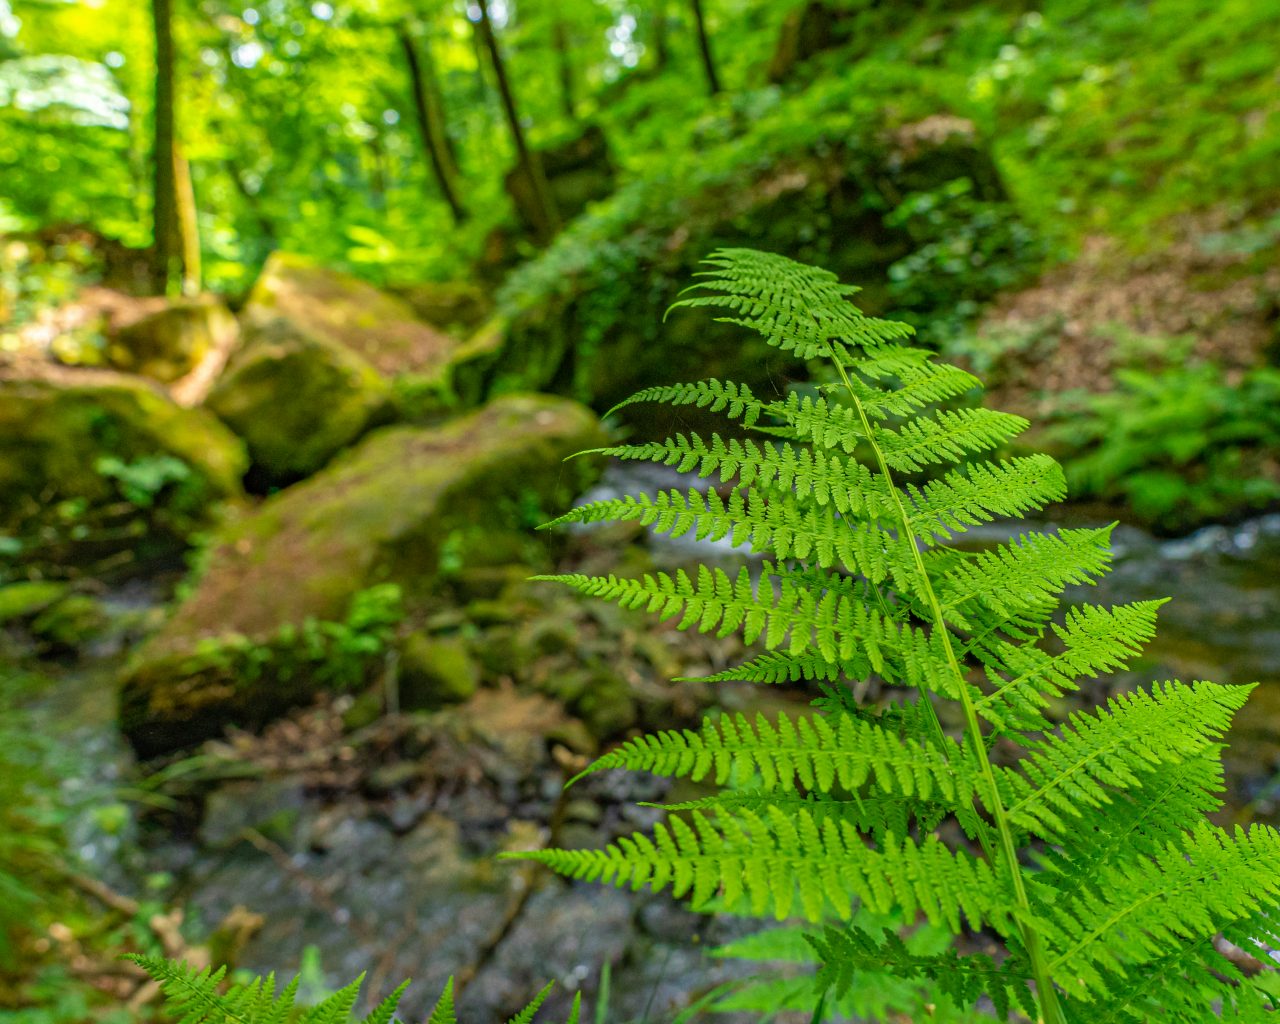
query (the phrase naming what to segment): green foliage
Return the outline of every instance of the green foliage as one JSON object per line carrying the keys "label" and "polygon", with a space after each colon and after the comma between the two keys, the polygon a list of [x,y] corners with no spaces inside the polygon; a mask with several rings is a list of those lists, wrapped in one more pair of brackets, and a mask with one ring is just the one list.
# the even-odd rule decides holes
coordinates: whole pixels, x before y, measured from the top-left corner
{"label": "green foliage", "polygon": [[1241,509],[1258,509],[1280,500],[1280,479],[1275,471],[1273,454],[1280,445],[1280,372],[1267,366],[1249,370],[1232,383],[1219,367],[1210,364],[1172,367],[1155,374],[1137,369],[1119,371],[1116,391],[1064,399],[1046,437],[1062,451],[1072,489],[1078,495],[1124,504],[1160,530],[1175,533],[1204,520],[1218,518]]}
{"label": "green foliage", "polygon": [[344,621],[323,621],[308,617],[299,627],[287,622],[269,639],[259,643],[239,634],[201,641],[193,656],[193,662],[202,671],[215,670],[243,684],[268,679],[281,681],[304,676],[317,683],[339,690],[351,690],[366,682],[371,665],[385,652],[403,615],[401,590],[397,584],[382,584],[360,591],[353,595]]}
{"label": "green foliage", "polygon": [[143,456],[128,463],[114,456],[100,457],[95,464],[95,470],[103,476],[115,482],[125,500],[140,508],[152,508],[159,494],[170,485],[180,486],[192,478],[191,468],[184,461],[169,455]]}
{"label": "green foliage", "polygon": [[[1065,589],[1100,578],[1110,567],[1109,529],[1030,532],[985,552],[965,551],[946,542],[975,522],[1041,508],[1063,496],[1063,473],[1045,456],[1014,462],[969,461],[1010,441],[1026,421],[981,409],[939,410],[937,400],[961,395],[974,381],[902,342],[906,328],[861,316],[833,274],[752,250],[721,250],[684,305],[713,306],[778,347],[829,360],[842,384],[813,397],[765,401],[728,382],[651,389],[635,399],[716,408],[765,439],[754,443],[687,437],[624,449],[620,454],[721,475],[720,495],[690,490],[588,505],[566,521],[638,520],[668,531],[723,537],[767,558],[757,571],[710,569],[626,579],[569,575],[551,579],[702,632],[739,633],[765,653],[720,678],[812,680],[823,692],[809,713],[707,720],[700,730],[665,731],[628,741],[592,764],[584,775],[618,767],[718,785],[718,794],[671,806],[666,821],[600,849],[554,849],[518,854],[570,877],[670,892],[700,910],[809,920],[819,968],[809,1005],[823,1010],[881,975],[924,983],[961,1008],[989,999],[1002,1019],[1018,1009],[1049,1023],[1154,1020],[1200,1024],[1220,1005],[1226,1019],[1254,1020],[1275,1007],[1270,996],[1213,949],[1219,932],[1248,948],[1280,940],[1272,912],[1280,887],[1280,834],[1266,826],[1228,832],[1205,820],[1219,805],[1221,739],[1252,688],[1162,681],[1057,721],[1049,713],[1055,698],[1079,691],[1090,676],[1128,664],[1152,636],[1158,601],[1108,608],[1083,604],[1058,615]],[[926,952],[854,922],[858,912],[922,918],[955,942]],[[853,686],[873,679],[889,689],[886,705],[859,705]],[[1003,947],[995,958],[973,951],[979,930]],[[960,465],[924,483],[918,471]],[[944,731],[942,720],[964,723],[959,740]],[[1018,753],[993,757],[1000,736]]]}
{"label": "green foliage", "polygon": [[889,293],[894,309],[934,313],[909,318],[923,338],[937,342],[956,335],[981,309],[974,296],[986,297],[1021,283],[1046,254],[1043,239],[1018,216],[1016,208],[1008,203],[975,198],[972,179],[960,177],[933,191],[909,194],[885,219],[888,226],[905,228],[919,247],[889,267]]}
{"label": "green foliage", "polygon": [[[225,984],[226,968],[197,970],[182,962],[130,954],[127,958],[142,967],[162,988],[167,1012],[184,1024],[350,1024],[364,974],[317,1005],[306,1009],[295,1006],[298,984],[297,977],[277,993],[274,975],[255,978],[245,984]],[[409,983],[405,982],[381,1001],[373,1011],[359,1018],[358,1024],[389,1024],[396,1020],[396,1009]],[[452,978],[448,980],[426,1024],[456,1024]],[[507,1024],[530,1024],[549,993],[549,984],[525,1007],[512,1017]],[[576,997],[567,1024],[579,1024],[580,998]]]}
{"label": "green foliage", "polygon": [[55,811],[57,803],[57,774],[51,770],[51,745],[36,732],[19,706],[31,682],[16,672],[0,667],[0,695],[7,712],[0,717],[0,968],[12,966],[13,940],[30,921],[30,915],[40,898],[44,871],[61,848]]}

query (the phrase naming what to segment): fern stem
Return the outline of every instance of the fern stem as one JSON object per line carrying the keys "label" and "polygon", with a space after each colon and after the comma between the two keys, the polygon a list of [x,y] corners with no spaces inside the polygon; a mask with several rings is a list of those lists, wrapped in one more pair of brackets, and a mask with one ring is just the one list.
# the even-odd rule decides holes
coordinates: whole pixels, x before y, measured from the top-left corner
{"label": "fern stem", "polygon": [[[919,542],[882,450],[876,440],[869,418],[840,358],[833,352],[832,359],[858,414],[862,431],[873,451],[880,472],[894,501],[933,620],[933,627],[941,636],[949,666],[954,675],[965,718],[967,734],[976,756],[987,791],[984,801],[994,821],[1004,859],[1007,863],[1019,914],[1019,928],[1034,979],[1043,1024],[1066,1024],[1050,973],[1049,965],[1039,935],[1031,921],[1031,906],[1017,858],[1017,848],[1006,810],[1000,797],[975,706],[969,694],[967,680],[954,651],[944,614],[921,554]],[[985,831],[979,833],[989,859],[994,859]],[[941,734],[941,725],[929,701],[932,718]]]}

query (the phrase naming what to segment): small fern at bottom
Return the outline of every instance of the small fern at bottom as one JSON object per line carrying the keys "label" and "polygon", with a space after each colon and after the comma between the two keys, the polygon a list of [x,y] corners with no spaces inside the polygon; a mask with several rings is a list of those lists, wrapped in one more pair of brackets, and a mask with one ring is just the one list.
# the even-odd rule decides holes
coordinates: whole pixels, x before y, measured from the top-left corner
{"label": "small fern at bottom", "polygon": [[[183,962],[136,955],[126,956],[160,985],[165,1009],[181,1024],[349,1024],[364,978],[363,974],[312,1008],[296,1007],[298,979],[294,978],[278,993],[274,974],[258,977],[245,984],[226,984],[226,968],[199,970]],[[358,1020],[357,1024],[392,1024],[401,998],[409,984],[406,980],[369,1013]],[[425,1024],[456,1024],[453,978],[449,978]],[[531,1024],[553,986],[548,984],[506,1024]],[[577,993],[566,1024],[579,1024],[581,993]]]}

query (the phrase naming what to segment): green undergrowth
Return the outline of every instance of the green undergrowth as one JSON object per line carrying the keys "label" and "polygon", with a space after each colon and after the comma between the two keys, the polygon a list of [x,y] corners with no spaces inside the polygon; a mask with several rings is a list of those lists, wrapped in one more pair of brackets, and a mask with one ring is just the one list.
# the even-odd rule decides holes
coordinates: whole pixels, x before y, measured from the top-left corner
{"label": "green undergrowth", "polygon": [[1122,506],[1162,533],[1176,534],[1210,521],[1261,511],[1280,501],[1280,370],[1268,366],[1252,369],[1231,380],[1217,365],[1200,364],[1148,372],[1132,368],[1119,371],[1113,392],[1062,396],[1045,438],[1062,456],[1073,494]]}

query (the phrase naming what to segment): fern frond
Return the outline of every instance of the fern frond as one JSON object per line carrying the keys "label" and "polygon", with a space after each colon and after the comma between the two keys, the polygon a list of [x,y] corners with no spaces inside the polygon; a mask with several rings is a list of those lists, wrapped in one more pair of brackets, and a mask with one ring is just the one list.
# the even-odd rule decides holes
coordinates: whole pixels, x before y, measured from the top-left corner
{"label": "fern frond", "polygon": [[1111,556],[1109,542],[1111,527],[1099,529],[1064,529],[1055,534],[1028,533],[992,551],[981,553],[950,571],[938,584],[938,596],[949,619],[961,627],[968,626],[967,605],[978,600],[1000,616],[1006,616],[1036,605],[1061,593],[1067,586],[1092,582],[1108,570]]}
{"label": "fern frond", "polygon": [[875,440],[891,468],[913,474],[935,464],[962,461],[972,454],[1000,447],[1024,431],[1029,425],[1028,421],[1016,415],[979,408],[950,411],[942,409],[931,418],[914,418],[897,429],[875,428]]}
{"label": "fern frond", "polygon": [[704,720],[703,729],[659,732],[628,741],[592,763],[581,775],[621,768],[698,781],[711,777],[720,786],[746,783],[758,775],[761,788],[791,790],[798,784],[808,791],[830,793],[837,788],[854,793],[867,783],[887,794],[969,806],[979,785],[976,770],[959,749],[944,751],[901,737],[873,723],[848,716],[790,716],[782,712],[773,725],[761,714],[753,723],[742,714]]}
{"label": "fern frond", "polygon": [[1035,1010],[1024,966],[1014,957],[999,966],[985,954],[960,955],[953,949],[931,955],[912,953],[894,931],[885,928],[879,937],[852,925],[841,928],[827,926],[821,933],[805,935],[820,962],[817,981],[820,988],[832,990],[838,998],[844,996],[861,974],[886,975],[905,978],[925,978],[935,983],[939,989],[962,1006],[973,1006],[984,996],[990,998],[1001,1020],[1007,1020],[1010,1008],[1015,1005],[1034,1016]]}
{"label": "fern frond", "polygon": [[348,1024],[364,977],[363,973],[353,981],[328,997],[316,1006],[308,1010],[302,1016],[298,1024]]}
{"label": "fern frond", "polygon": [[1050,933],[1054,958],[1051,965],[1059,976],[1073,978],[1073,994],[1084,1001],[1104,995],[1115,986],[1107,978],[1127,979],[1149,961],[1156,960],[1190,936],[1211,936],[1236,921],[1251,917],[1273,943],[1280,940],[1274,915],[1275,899],[1280,892],[1280,833],[1263,825],[1229,833],[1204,822],[1180,841],[1169,843],[1157,858],[1130,858],[1101,868],[1094,885],[1066,907],[1046,909],[1055,927]]}
{"label": "fern frond", "polygon": [[530,1003],[508,1020],[507,1024],[531,1024],[534,1017],[552,990],[554,983],[547,983],[533,999]]}
{"label": "fern frond", "polygon": [[809,560],[826,569],[837,565],[877,583],[885,579],[901,560],[900,544],[871,524],[852,524],[820,506],[807,505],[789,493],[766,496],[753,488],[733,491],[727,501],[714,492],[668,490],[589,503],[566,514],[558,522],[638,522],[658,533],[678,537],[692,532],[697,540],[717,541],[728,538],[734,546],[745,546],[754,552],[773,552],[777,557]]}
{"label": "fern frond", "polygon": [[[661,441],[599,449],[593,453],[628,460],[643,460],[671,466],[682,472],[696,471],[701,479],[718,473],[722,483],[735,482],[738,487],[756,486],[773,490],[793,491],[799,500],[813,499],[819,506],[833,506],[838,513],[856,518],[884,519],[891,513],[890,496],[882,481],[861,464],[826,452],[773,444],[758,444],[750,440],[711,438],[709,442],[695,433],[679,434]],[[554,522],[577,521],[572,514]]]}
{"label": "fern frond", "polygon": [[881,843],[887,835],[904,836],[915,823],[925,831],[931,830],[948,812],[947,807],[901,797],[870,793],[848,797],[833,797],[823,793],[801,794],[775,790],[730,790],[694,800],[664,804],[645,804],[669,811],[698,811],[714,815],[733,815],[744,809],[762,813],[772,806],[788,814],[803,809],[819,825],[828,818],[848,822]]}
{"label": "fern frond", "polygon": [[[757,914],[849,915],[851,904],[925,917],[953,928],[989,926],[998,934],[1006,960],[917,956],[892,935],[828,931],[829,978],[862,968],[923,978],[970,1005],[984,991],[1002,1013],[1016,1004],[1046,1024],[1209,1020],[1266,1022],[1276,1000],[1212,952],[1212,935],[1279,945],[1280,836],[1267,829],[1227,836],[1203,823],[1221,793],[1220,741],[1249,689],[1165,682],[1055,723],[1052,705],[1092,676],[1128,665],[1154,634],[1158,601],[1059,611],[1066,588],[1095,581],[1110,569],[1110,528],[1025,534],[990,550],[966,551],[947,543],[972,526],[1040,509],[1064,497],[1063,471],[1045,454],[994,461],[989,456],[1028,426],[1023,418],[985,409],[944,407],[978,385],[971,375],[905,343],[910,329],[863,316],[835,275],[776,256],[729,248],[712,256],[709,272],[678,305],[713,308],[788,353],[829,360],[838,382],[767,400],[725,381],[649,389],[630,399],[712,409],[768,440],[731,440],[695,434],[601,451],[719,478],[720,492],[673,490],[584,506],[560,522],[628,519],[668,532],[733,540],[769,557],[758,576],[707,568],[628,580],[573,575],[553,577],[582,591],[721,637],[735,631],[760,650],[744,664],[709,679],[817,683],[811,713],[751,721],[741,716],[628,741],[588,769],[629,768],[735,787],[668,807],[668,822],[599,851],[540,851],[527,855],[568,876],[670,890],[702,909],[723,905]],[[881,709],[858,706],[865,688],[847,682],[914,688],[920,698]],[[1016,741],[1015,764],[997,766],[990,755],[999,737]],[[941,722],[964,723],[962,744],[946,736]]]}
{"label": "fern frond", "polygon": [[1066,494],[1064,474],[1056,461],[1045,455],[1033,455],[996,463],[971,463],[927,483],[920,489],[908,486],[910,522],[933,537],[949,539],[953,533],[998,517],[1019,516],[1061,500]]}
{"label": "fern frond", "polygon": [[868,414],[873,418],[882,419],[892,416],[909,416],[926,407],[962,395],[981,386],[976,377],[954,365],[931,362],[929,352],[890,346],[876,352],[873,358],[852,361],[851,367],[856,373],[874,380],[897,378],[897,386],[889,389],[863,384],[854,377],[854,386]]}
{"label": "fern frond", "polygon": [[675,898],[688,898],[695,909],[705,909],[717,893],[731,909],[745,904],[757,917],[771,912],[779,921],[797,911],[815,923],[829,912],[848,920],[854,899],[876,914],[902,907],[909,917],[920,911],[931,921],[958,931],[963,923],[975,929],[987,924],[1007,928],[1011,903],[999,878],[987,863],[950,849],[932,835],[920,841],[887,837],[881,850],[870,849],[852,825],[827,818],[819,822],[802,809],[788,814],[772,806],[761,812],[745,810],[735,817],[721,816],[714,825],[700,812],[691,813],[691,824],[676,816],[655,827],[653,839],[641,832],[620,839],[603,850],[539,850],[502,856],[536,861],[567,877],[661,892],[669,886]]}
{"label": "fern frond", "polygon": [[1126,789],[1140,784],[1140,773],[1155,766],[1175,764],[1206,751],[1228,728],[1234,712],[1244,705],[1253,686],[1226,686],[1200,681],[1188,686],[1176,681],[1153,685],[1151,692],[1135,691],[1118,695],[1095,714],[1075,713],[1056,736],[1051,734],[1030,746],[1029,755],[1020,762],[1018,772],[1004,775],[1010,819],[1033,831],[1044,830],[1054,836],[1068,826],[1064,819],[1077,820],[1086,810],[1109,802],[1111,789]]}
{"label": "fern frond", "polygon": [[673,307],[718,307],[736,315],[716,319],[744,326],[761,334],[768,343],[803,359],[831,357],[837,350],[829,342],[872,348],[910,336],[914,331],[906,324],[867,318],[847,300],[857,289],[840,283],[835,274],[776,256],[745,249],[726,248],[715,251],[704,263],[717,269],[699,275],[707,279],[689,289],[717,293],[678,300]]}
{"label": "fern frond", "polygon": [[725,682],[747,682],[769,684],[793,683],[805,680],[834,682],[842,678],[861,679],[870,671],[870,663],[865,659],[854,658],[846,661],[829,661],[819,652],[811,650],[798,655],[775,651],[767,651],[740,665],[706,676],[681,678],[676,681]]}
{"label": "fern frond", "polygon": [[566,584],[586,594],[614,601],[624,608],[645,609],[665,620],[678,616],[677,629],[693,629],[723,637],[740,630],[746,643],[760,642],[770,651],[784,645],[793,657],[815,647],[827,661],[848,662],[864,656],[875,671],[888,673],[896,683],[953,695],[956,684],[940,654],[941,638],[900,622],[833,590],[819,595],[792,582],[788,577],[772,577],[768,567],[757,588],[745,566],[732,580],[723,570],[699,566],[695,580],[681,569],[673,576],[663,572],[637,579],[566,574],[533,578]]}
{"label": "fern frond", "polygon": [[978,712],[998,724],[1007,725],[1009,716],[1024,724],[1038,722],[1047,699],[1067,693],[1079,679],[1122,669],[1154,637],[1157,613],[1164,600],[1138,602],[1109,608],[1084,604],[1068,610],[1063,624],[1050,624],[1064,650],[1052,655],[1029,643],[1015,644],[1001,642],[992,648],[987,674],[994,689],[975,703]]}
{"label": "fern frond", "polygon": [[457,1024],[454,1005],[454,979],[450,975],[428,1019],[427,1024]]}
{"label": "fern frond", "polygon": [[407,979],[389,995],[382,1000],[374,1010],[361,1020],[360,1024],[392,1024],[400,1001],[409,984]]}
{"label": "fern frond", "polygon": [[1068,895],[1095,882],[1099,868],[1126,855],[1156,856],[1163,847],[1220,807],[1223,781],[1219,744],[1208,744],[1204,751],[1173,764],[1162,764],[1142,774],[1142,785],[1111,793],[1109,802],[1091,811],[1085,820],[1074,823],[1071,847],[1047,847],[1037,855],[1046,868],[1043,877],[1045,883]]}
{"label": "fern frond", "polygon": [[745,426],[752,426],[766,408],[766,403],[758,401],[746,385],[709,379],[700,382],[647,388],[625,399],[610,409],[606,416],[612,415],[621,409],[635,404],[658,403],[676,406],[691,405],[717,413],[724,413],[730,420],[742,419]]}

